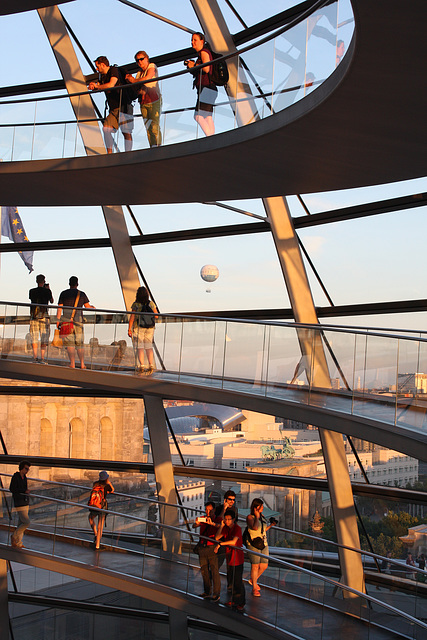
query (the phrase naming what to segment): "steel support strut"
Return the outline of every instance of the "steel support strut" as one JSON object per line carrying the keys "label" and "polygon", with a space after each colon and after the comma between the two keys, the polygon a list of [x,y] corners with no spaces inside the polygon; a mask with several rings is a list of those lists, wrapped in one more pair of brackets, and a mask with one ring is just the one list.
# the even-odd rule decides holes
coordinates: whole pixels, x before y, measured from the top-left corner
{"label": "steel support strut", "polygon": [[[69,94],[78,93],[87,89],[86,82],[61,13],[57,5],[37,10],[48,38]],[[106,224],[110,238],[126,308],[129,310],[134,299],[136,290],[139,286],[139,280],[123,210],[120,205],[102,207]],[[88,119],[96,119],[96,115],[90,95],[83,95],[69,98],[71,103],[87,155],[105,154],[105,148],[101,133],[97,122],[79,122]],[[94,188],[102,188],[102,185],[94,185]]]}

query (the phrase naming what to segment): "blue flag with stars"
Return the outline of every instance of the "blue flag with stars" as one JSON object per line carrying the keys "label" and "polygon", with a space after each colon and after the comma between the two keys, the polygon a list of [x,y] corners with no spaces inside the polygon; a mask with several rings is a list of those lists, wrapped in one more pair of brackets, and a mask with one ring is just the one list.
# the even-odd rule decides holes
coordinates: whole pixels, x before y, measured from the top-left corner
{"label": "blue flag with stars", "polygon": [[[16,243],[29,242],[29,240],[25,232],[20,216],[16,207],[9,207],[1,206],[1,235],[7,237],[12,241]],[[19,251],[20,256],[31,274],[33,270],[33,251]]]}

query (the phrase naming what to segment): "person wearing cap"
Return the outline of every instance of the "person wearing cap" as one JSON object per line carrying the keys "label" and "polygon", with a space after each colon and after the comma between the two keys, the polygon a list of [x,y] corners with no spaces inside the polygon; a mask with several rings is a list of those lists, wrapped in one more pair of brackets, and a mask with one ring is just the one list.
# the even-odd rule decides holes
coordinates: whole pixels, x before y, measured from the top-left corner
{"label": "person wearing cap", "polygon": [[[109,474],[105,471],[99,471],[99,479],[94,482],[91,495],[95,492],[101,491],[103,496],[101,504],[99,508],[106,510],[108,506],[106,495],[114,492],[114,487],[109,479]],[[100,549],[100,542],[102,537],[102,533],[107,513],[96,510],[90,510],[88,518],[95,537],[94,540],[95,548]],[[98,517],[98,522],[96,526],[96,517]]]}
{"label": "person wearing cap", "polygon": [[145,80],[153,79],[153,82],[138,86],[138,100],[146,129],[150,147],[160,146],[162,142],[160,124],[161,100],[161,95],[159,85],[157,81],[158,73],[157,67],[154,63],[150,62],[148,54],[144,51],[138,51],[135,55],[135,60],[139,69],[135,77],[130,74],[126,74],[125,78],[127,82],[133,83]]}
{"label": "person wearing cap", "polygon": [[[29,298],[31,302],[30,317],[30,333],[33,352],[33,361],[45,364],[45,355],[47,346],[49,342],[50,326],[50,322],[48,310],[48,304],[53,302],[53,296],[48,283],[46,283],[44,274],[39,274],[36,278],[37,287],[30,289],[29,294]],[[40,359],[38,359],[38,343],[40,339]]]}

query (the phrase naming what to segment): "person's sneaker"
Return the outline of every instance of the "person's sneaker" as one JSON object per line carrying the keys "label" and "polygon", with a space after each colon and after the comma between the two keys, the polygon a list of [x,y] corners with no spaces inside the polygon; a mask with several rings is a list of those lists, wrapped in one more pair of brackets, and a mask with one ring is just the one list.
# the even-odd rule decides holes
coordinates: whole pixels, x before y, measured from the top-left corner
{"label": "person's sneaker", "polygon": [[220,598],[220,595],[219,594],[215,594],[210,597],[210,599],[211,601],[217,603],[215,602],[219,602]]}
{"label": "person's sneaker", "polygon": [[40,359],[39,362],[39,364],[47,365],[48,364],[46,360],[44,359]]}
{"label": "person's sneaker", "polygon": [[199,593],[199,597],[206,599],[210,598],[210,595],[204,592],[200,594]]}
{"label": "person's sneaker", "polygon": [[234,608],[236,608],[236,610],[241,612],[244,611],[244,605],[238,605]]}
{"label": "person's sneaker", "polygon": [[156,370],[154,366],[152,364],[146,371],[146,375],[152,375],[155,370]]}
{"label": "person's sneaker", "polygon": [[227,602],[226,601],[225,606],[229,607],[233,607],[233,603],[231,600]]}

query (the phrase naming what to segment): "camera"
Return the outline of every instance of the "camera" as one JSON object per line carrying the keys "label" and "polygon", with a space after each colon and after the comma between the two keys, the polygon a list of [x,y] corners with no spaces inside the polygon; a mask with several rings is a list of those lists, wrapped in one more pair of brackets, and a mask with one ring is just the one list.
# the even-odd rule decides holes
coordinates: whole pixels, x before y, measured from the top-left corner
{"label": "camera", "polygon": [[198,522],[201,523],[206,523],[207,521],[207,517],[203,516],[204,517],[198,517]]}
{"label": "camera", "polygon": [[49,289],[50,287],[49,283],[45,283],[44,285],[44,289],[45,288]]}
{"label": "camera", "polygon": [[269,520],[270,524],[272,524],[277,525],[278,523],[278,522],[274,517],[270,517]]}

